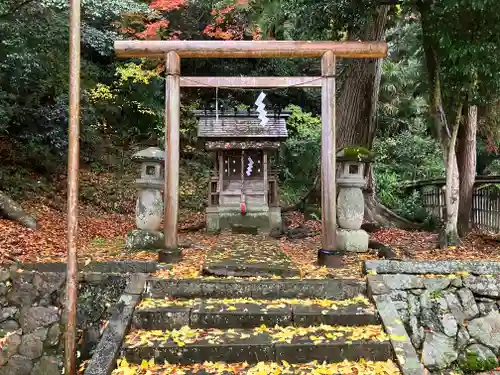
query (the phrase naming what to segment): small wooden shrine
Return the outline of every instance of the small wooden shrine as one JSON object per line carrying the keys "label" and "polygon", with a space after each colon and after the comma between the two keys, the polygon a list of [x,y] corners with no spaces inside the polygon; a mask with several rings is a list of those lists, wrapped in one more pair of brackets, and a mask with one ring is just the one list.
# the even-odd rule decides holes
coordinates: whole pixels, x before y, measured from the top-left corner
{"label": "small wooden shrine", "polygon": [[264,125],[258,117],[260,113],[251,111],[220,111],[216,115],[215,111],[206,110],[195,112],[199,122],[198,131],[198,138],[204,142],[206,149],[213,152],[214,158],[214,168],[209,183],[209,204],[206,211],[207,230],[212,232],[229,227],[234,224],[240,224],[257,226],[260,230],[270,230],[281,227],[281,211],[279,205],[279,199],[277,181],[277,171],[271,168],[271,159],[274,158],[280,145],[287,137],[286,119],[291,113],[281,111],[267,112],[268,123]]}

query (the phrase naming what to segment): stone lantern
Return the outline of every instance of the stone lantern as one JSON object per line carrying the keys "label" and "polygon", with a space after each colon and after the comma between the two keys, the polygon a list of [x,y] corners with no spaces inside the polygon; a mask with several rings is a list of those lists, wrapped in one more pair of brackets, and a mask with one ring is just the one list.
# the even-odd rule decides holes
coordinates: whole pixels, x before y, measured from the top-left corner
{"label": "stone lantern", "polygon": [[348,148],[340,151],[337,155],[337,161],[338,165],[336,182],[339,189],[337,199],[337,221],[338,225],[337,234],[337,247],[339,251],[358,252],[364,252],[368,251],[369,236],[364,230],[360,229],[363,223],[364,213],[364,198],[362,190],[366,186],[365,171],[372,158],[368,151],[360,148]]}
{"label": "stone lantern", "polygon": [[164,152],[160,149],[156,147],[149,147],[133,155],[132,159],[140,164],[140,178],[136,180],[135,184],[138,190],[138,194],[135,213],[137,229],[127,234],[126,248],[133,249],[144,249],[153,247],[158,248],[163,237],[159,231],[163,215],[163,202],[162,191],[164,184],[164,176],[162,167],[164,159]]}

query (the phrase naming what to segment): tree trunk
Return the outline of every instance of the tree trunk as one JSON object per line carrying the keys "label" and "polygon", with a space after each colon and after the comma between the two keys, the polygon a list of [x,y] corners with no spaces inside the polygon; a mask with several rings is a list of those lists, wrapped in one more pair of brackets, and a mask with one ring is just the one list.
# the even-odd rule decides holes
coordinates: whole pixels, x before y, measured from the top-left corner
{"label": "tree trunk", "polygon": [[458,221],[459,195],[459,174],[456,150],[456,144],[460,122],[462,109],[462,105],[459,105],[456,116],[455,122],[453,126],[451,138],[443,142],[446,170],[445,202],[446,208],[446,219],[444,231],[445,237],[441,244],[443,247],[451,245],[456,245],[458,242],[458,231],[457,227]]}
{"label": "tree trunk", "polygon": [[[358,59],[349,61],[342,75],[342,86],[339,94],[337,108],[337,129],[336,150],[349,146],[359,146],[371,148],[375,134],[378,97],[382,72],[382,59]],[[379,41],[383,39],[386,25],[389,6],[385,5],[378,7],[367,23],[362,35],[351,35],[350,39],[360,39],[375,41]]]}
{"label": "tree trunk", "polygon": [[432,34],[431,4],[420,0],[417,4],[421,15],[422,41],[425,59],[425,64],[429,81],[429,110],[434,125],[433,127],[434,135],[439,141],[443,150],[444,161],[446,168],[445,203],[446,209],[445,224],[440,239],[440,243],[441,247],[458,244],[458,232],[457,228],[459,196],[459,174],[457,162],[456,145],[462,110],[462,105],[461,98],[456,99],[450,108],[453,109],[454,119],[451,131],[448,125],[447,117],[444,109],[441,90],[440,71],[438,56],[439,44]]}
{"label": "tree trunk", "polygon": [[[371,149],[376,132],[377,120],[377,108],[382,70],[382,59],[357,59],[349,62],[343,73],[342,87],[339,95],[337,109],[337,133],[336,146],[337,150],[350,146],[359,146]],[[364,193],[365,201],[365,221],[374,222],[384,226],[396,226],[404,228],[417,228],[415,224],[399,216],[379,203],[376,199],[372,169],[368,167],[366,175],[368,183]],[[378,6],[368,21],[362,35],[350,35],[350,39],[360,39],[376,41],[383,40],[388,16],[389,5]]]}
{"label": "tree trunk", "polygon": [[476,141],[478,118],[478,110],[476,105],[469,105],[467,109],[466,119],[459,133],[457,152],[457,159],[459,175],[459,199],[458,222],[458,234],[462,237],[466,235],[470,230],[470,215],[472,207],[472,203],[476,170]]}
{"label": "tree trunk", "polygon": [[10,198],[7,195],[0,191],[0,217],[3,216],[11,220],[18,222],[24,226],[33,229],[37,229],[38,226],[34,218],[26,214],[20,205]]}

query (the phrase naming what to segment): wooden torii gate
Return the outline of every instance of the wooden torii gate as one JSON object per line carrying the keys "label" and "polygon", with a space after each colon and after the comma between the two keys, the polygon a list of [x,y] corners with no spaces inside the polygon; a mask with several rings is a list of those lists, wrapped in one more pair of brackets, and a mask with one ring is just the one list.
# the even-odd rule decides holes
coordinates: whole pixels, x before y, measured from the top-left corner
{"label": "wooden torii gate", "polygon": [[[180,87],[230,87],[239,88],[288,87],[292,85],[296,87],[322,87],[321,175],[322,197],[322,254],[334,254],[336,250],[336,196],[335,173],[336,158],[335,145],[336,136],[335,99],[335,74],[336,58],[381,58],[387,56],[387,44],[383,42],[341,42],[319,41],[115,41],[114,46],[117,57],[129,58],[166,58],[165,133],[165,200],[164,227],[165,249],[177,249],[178,245],[177,225],[178,219],[179,155],[180,95]],[[180,77],[180,58],[321,58],[321,77],[184,77]]]}
{"label": "wooden torii gate", "polygon": [[[387,55],[387,44],[382,42],[333,42],[293,41],[117,41],[114,46],[118,57],[145,57],[166,59],[165,137],[165,208],[164,225],[165,249],[178,249],[177,234],[179,169],[180,87],[193,87],[193,80],[180,78],[180,58],[321,58],[321,77],[253,77],[192,77],[203,86],[246,87],[322,87],[322,144],[321,148],[322,214],[322,252],[333,254],[336,250],[336,241],[335,134],[335,70],[336,58],[381,58]],[[77,266],[78,196],[80,109],[80,0],[70,0],[70,80],[69,110],[68,193],[68,243],[66,299],[65,368],[68,375],[76,374],[75,339],[76,335]]]}

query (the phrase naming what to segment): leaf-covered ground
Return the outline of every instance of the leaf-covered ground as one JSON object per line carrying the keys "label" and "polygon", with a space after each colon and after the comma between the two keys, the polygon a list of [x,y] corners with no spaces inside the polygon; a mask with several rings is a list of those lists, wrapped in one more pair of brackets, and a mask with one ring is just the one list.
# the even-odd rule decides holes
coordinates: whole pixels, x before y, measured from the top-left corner
{"label": "leaf-covered ground", "polygon": [[[66,214],[41,203],[28,202],[22,205],[28,212],[36,217],[40,225],[39,231],[33,231],[11,221],[0,219],[0,261],[43,262],[64,262],[66,258]],[[496,238],[473,233],[466,238],[461,246],[444,250],[436,249],[437,234],[425,232],[414,232],[391,228],[381,230],[371,235],[373,239],[394,247],[400,258],[424,260],[443,259],[457,259],[500,260],[499,242]],[[137,252],[126,252],[123,248],[125,234],[134,227],[133,215],[108,214],[92,211],[82,208],[79,217],[79,257],[81,262],[124,259],[156,259],[156,254],[147,251]],[[293,240],[281,239],[279,243],[282,249],[299,269],[302,278],[316,278],[333,277],[356,278],[362,277],[361,271],[362,261],[370,259],[378,259],[376,251],[345,257],[345,266],[341,269],[329,270],[314,265],[321,242],[320,235],[303,239]],[[180,243],[187,247],[183,251],[184,259],[171,270],[159,272],[157,276],[187,278],[200,276],[202,266],[206,256],[212,252],[217,242],[217,236],[207,235],[201,231],[180,233]],[[316,221],[304,221],[301,214],[295,213],[289,218],[293,226],[303,225],[317,231],[321,224]],[[180,227],[189,227],[204,220],[203,215],[199,213],[182,215]]]}
{"label": "leaf-covered ground", "polygon": [[129,364],[125,359],[118,359],[118,368],[114,370],[113,375],[189,375],[193,374],[214,375],[295,375],[293,374],[324,375],[340,374],[347,375],[399,375],[400,372],[397,366],[392,361],[380,362],[364,361],[354,362],[346,361],[330,364],[314,362],[297,365],[291,365],[285,362],[281,363],[269,363],[261,362],[255,365],[250,365],[246,363],[233,363],[229,364],[220,362],[206,362],[202,364],[183,366],[168,364],[157,365],[152,361],[144,360],[141,365]]}

